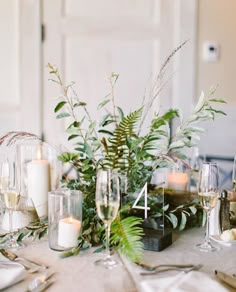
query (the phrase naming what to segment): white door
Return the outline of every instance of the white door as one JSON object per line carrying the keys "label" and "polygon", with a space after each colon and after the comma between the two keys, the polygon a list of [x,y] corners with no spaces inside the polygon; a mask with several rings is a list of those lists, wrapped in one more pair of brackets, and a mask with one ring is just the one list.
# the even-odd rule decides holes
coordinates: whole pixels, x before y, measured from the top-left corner
{"label": "white door", "polygon": [[[159,0],[147,1],[140,0],[132,1],[103,0],[95,1],[68,0],[64,1],[44,1],[44,19],[45,31],[44,54],[44,66],[49,62],[57,66],[66,82],[76,81],[76,88],[81,100],[88,104],[88,109],[92,117],[97,117],[96,105],[110,92],[109,84],[106,80],[114,71],[120,75],[115,90],[117,102],[127,113],[140,105],[146,87],[152,73],[157,72],[159,68],[159,4]],[[64,131],[64,123],[55,120],[55,116],[53,112],[56,102],[54,98],[57,92],[55,84],[50,84],[47,80],[49,76],[45,70],[44,88],[45,98],[44,110],[45,128],[45,139],[52,142],[59,141],[65,144]]]}
{"label": "white door", "polygon": [[[45,29],[45,38],[43,46],[44,90],[43,124],[44,137],[47,142],[65,144],[65,121],[56,120],[53,110],[57,102],[54,98],[61,93],[56,85],[47,81],[50,77],[46,66],[48,62],[58,67],[63,78],[67,83],[73,81],[77,82],[75,88],[81,100],[86,102],[92,118],[97,118],[97,105],[110,90],[109,85],[106,80],[112,72],[117,72],[120,76],[115,89],[115,95],[119,105],[128,113],[132,109],[137,109],[141,103],[149,81],[155,77],[165,57],[183,40],[189,37],[189,29],[191,35],[193,25],[183,31],[180,30],[184,16],[189,20],[182,25],[194,24],[192,16],[197,12],[193,9],[189,11],[189,7],[194,8],[196,0],[191,0],[184,6],[182,1],[177,1],[175,6],[171,0],[151,0],[147,1],[139,0],[102,0],[98,1],[92,0],[66,0],[62,1],[56,0],[43,0],[43,21]],[[188,78],[184,93],[188,95],[188,103],[192,103],[193,94],[192,66],[194,42],[192,41],[189,46],[190,53],[181,55],[187,68]],[[167,89],[164,104],[171,106],[171,91]],[[162,21],[162,31],[160,31],[160,21]],[[158,109],[156,103],[152,110]],[[177,80],[181,85],[180,76]]]}
{"label": "white door", "polygon": [[1,38],[0,55],[0,134],[4,134],[9,131],[27,131],[41,136],[42,129],[41,124],[41,107],[40,103],[41,91],[40,73],[41,63],[40,54],[41,48],[40,41],[40,0],[31,1],[27,0],[18,1],[14,0],[0,0],[0,34]]}
{"label": "white door", "polygon": [[[120,77],[116,89],[116,96],[119,100],[122,107],[128,111],[132,107],[137,107],[141,100],[148,82],[156,73],[166,57],[172,50],[186,38],[190,38],[188,45],[175,59],[174,69],[175,73],[173,89],[166,86],[161,103],[169,107],[173,104],[188,108],[194,97],[194,72],[195,64],[194,60],[195,44],[196,13],[197,0],[176,0],[173,5],[173,0],[134,0],[128,1],[109,0],[91,1],[71,0],[20,0],[0,0],[0,34],[1,38],[0,57],[0,134],[13,130],[28,131],[39,135],[44,134],[45,139],[56,143],[65,142],[64,129],[64,124],[55,120],[53,109],[56,103],[54,97],[60,92],[48,82],[49,75],[46,66],[47,62],[57,65],[66,81],[76,81],[79,88],[80,97],[89,103],[92,113],[96,114],[96,104],[109,92],[109,85],[105,80],[113,71],[119,73]],[[45,27],[45,43],[41,44],[41,22]]]}

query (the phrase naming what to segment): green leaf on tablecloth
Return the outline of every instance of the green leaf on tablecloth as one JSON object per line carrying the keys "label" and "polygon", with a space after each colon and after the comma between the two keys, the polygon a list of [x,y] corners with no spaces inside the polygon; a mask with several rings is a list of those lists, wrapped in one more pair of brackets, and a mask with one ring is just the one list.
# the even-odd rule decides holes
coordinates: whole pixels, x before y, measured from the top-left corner
{"label": "green leaf on tablecloth", "polygon": [[104,251],[104,247],[102,247],[104,246],[100,247],[94,250],[94,253],[99,253],[103,251]]}
{"label": "green leaf on tablecloth", "polygon": [[74,248],[73,248],[69,250],[65,251],[60,254],[60,257],[63,258],[72,256],[77,255],[80,253],[80,247],[76,247]]}

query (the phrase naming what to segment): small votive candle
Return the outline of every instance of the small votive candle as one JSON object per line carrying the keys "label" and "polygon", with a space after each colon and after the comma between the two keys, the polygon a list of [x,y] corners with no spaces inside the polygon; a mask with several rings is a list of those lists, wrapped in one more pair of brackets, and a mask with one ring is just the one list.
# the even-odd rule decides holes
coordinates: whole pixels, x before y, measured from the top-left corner
{"label": "small votive candle", "polygon": [[188,181],[188,177],[187,173],[181,173],[175,172],[177,173],[169,173],[167,179],[168,183],[168,187],[174,190],[185,191],[187,190]]}
{"label": "small votive candle", "polygon": [[48,204],[49,208],[48,217],[48,225],[49,245],[51,249],[58,251],[63,251],[78,246],[78,238],[82,229],[82,209],[83,195],[80,191],[76,190],[63,189],[49,192]]}
{"label": "small votive candle", "polygon": [[81,221],[75,219],[71,217],[67,217],[69,218],[64,218],[60,220],[59,219],[58,234],[58,245],[67,248],[76,247],[78,243],[78,237],[80,232],[81,226]]}

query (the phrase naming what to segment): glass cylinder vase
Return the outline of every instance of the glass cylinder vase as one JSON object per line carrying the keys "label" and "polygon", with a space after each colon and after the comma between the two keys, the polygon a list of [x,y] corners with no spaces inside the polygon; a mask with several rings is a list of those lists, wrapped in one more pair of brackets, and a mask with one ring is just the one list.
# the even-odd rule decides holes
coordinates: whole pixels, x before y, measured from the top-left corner
{"label": "glass cylinder vase", "polygon": [[49,192],[48,205],[48,213],[49,235],[49,245],[51,249],[58,251],[62,251],[78,246],[78,238],[81,232],[82,228],[82,208],[83,196],[81,191],[75,190],[70,190],[66,189],[66,190],[55,191]]}
{"label": "glass cylinder vase", "polygon": [[61,175],[61,168],[60,163],[57,158],[57,154],[55,149],[46,143],[36,143],[27,144],[23,143],[17,145],[16,156],[17,154],[17,168],[18,176],[20,179],[20,192],[22,196],[26,196],[31,198],[36,209],[37,213],[40,218],[48,216],[48,192],[54,190],[58,188]]}

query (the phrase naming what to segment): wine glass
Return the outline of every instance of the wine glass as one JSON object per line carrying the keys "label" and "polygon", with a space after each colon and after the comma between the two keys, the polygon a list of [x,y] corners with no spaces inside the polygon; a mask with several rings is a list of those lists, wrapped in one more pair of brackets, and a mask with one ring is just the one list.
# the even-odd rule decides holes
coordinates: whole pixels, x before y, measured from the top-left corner
{"label": "wine glass", "polygon": [[210,241],[209,232],[209,220],[211,212],[211,211],[216,205],[218,197],[219,180],[219,176],[218,167],[216,163],[206,162],[204,162],[201,167],[200,171],[198,189],[198,194],[200,202],[203,208],[207,213],[207,221],[205,241],[203,244],[198,245],[201,251],[207,252],[211,251],[215,251],[219,249],[218,248],[212,245]]}
{"label": "wine glass", "polygon": [[14,217],[14,211],[16,211],[18,204],[20,200],[20,191],[18,190],[18,186],[16,178],[16,171],[14,162],[9,164],[9,160],[6,167],[6,171],[1,170],[1,180],[7,182],[7,183],[2,184],[2,190],[1,190],[6,210],[6,212],[4,216],[8,217],[8,224],[7,229],[8,229],[10,233],[9,240],[4,244],[4,248],[13,249],[18,249],[24,246],[23,243],[17,242],[15,237],[13,233],[14,229],[14,224],[15,226],[17,222],[13,222],[13,221],[18,219]]}
{"label": "wine glass", "polygon": [[233,187],[233,191],[236,192],[236,156],[235,154],[233,166],[232,179]]}
{"label": "wine glass", "polygon": [[0,157],[0,215],[1,219],[3,219],[5,208],[3,193],[3,190],[7,188],[8,188],[9,180],[10,167],[9,162],[5,155],[4,156],[1,152]]}
{"label": "wine glass", "polygon": [[105,225],[106,235],[106,255],[104,259],[99,260],[94,263],[100,265],[106,268],[111,269],[118,264],[116,260],[111,256],[110,251],[109,245],[110,237],[110,228],[112,221],[116,218],[118,211],[120,203],[120,195],[119,178],[118,173],[109,169],[107,170],[100,170],[97,172],[96,189],[96,206],[98,215]]}

